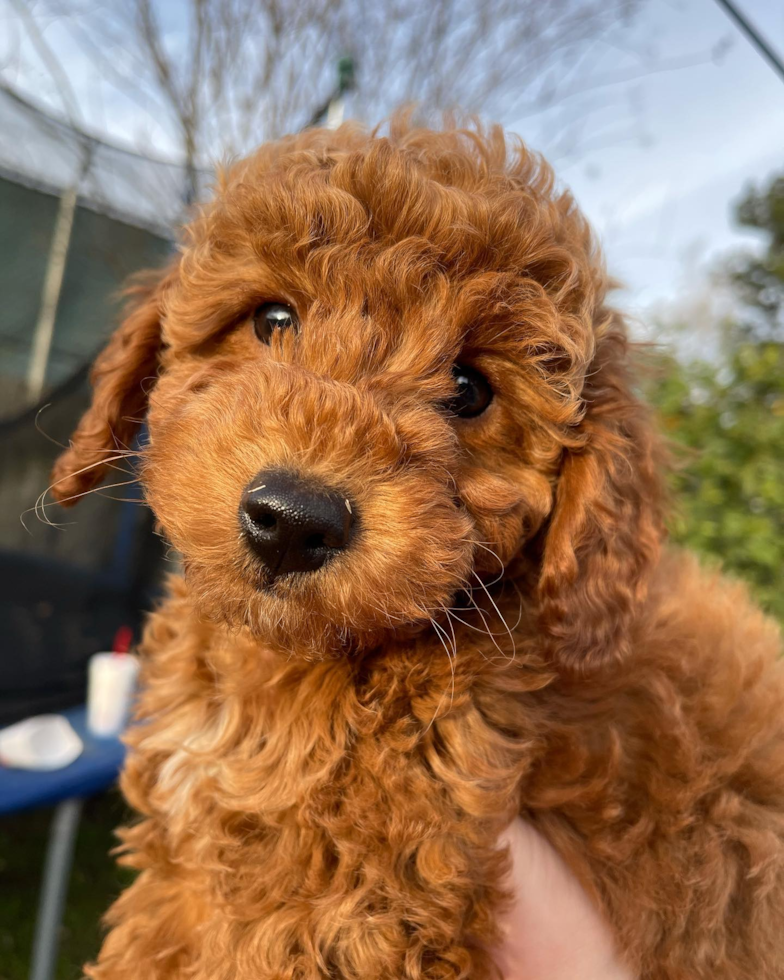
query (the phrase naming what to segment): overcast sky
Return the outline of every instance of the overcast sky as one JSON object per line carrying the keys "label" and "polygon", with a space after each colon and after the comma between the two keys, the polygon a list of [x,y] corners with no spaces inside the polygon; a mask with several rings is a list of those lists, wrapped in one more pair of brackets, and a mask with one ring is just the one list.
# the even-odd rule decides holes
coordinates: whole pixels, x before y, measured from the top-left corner
{"label": "overcast sky", "polygon": [[[784,164],[784,84],[713,0],[647,0],[624,49],[596,44],[589,78],[617,75],[637,76],[580,96],[580,109],[568,125],[579,129],[579,139],[562,141],[563,108],[524,120],[509,118],[499,120],[551,155],[559,176],[568,183],[600,234],[611,271],[628,285],[624,301],[645,316],[653,305],[668,301],[685,303],[694,292],[705,293],[706,271],[718,256],[744,239],[731,222],[732,203],[750,181],[761,181]],[[57,50],[83,102],[90,124],[117,139],[168,153],[173,146],[132,103],[101,94],[90,60],[52,23],[46,37]],[[780,52],[784,53],[784,0],[737,0],[739,6]],[[58,94],[44,72],[16,69],[0,66],[15,84],[57,108]],[[0,0],[1,26],[13,27],[15,13],[6,0]],[[662,71],[661,64],[681,66]]]}

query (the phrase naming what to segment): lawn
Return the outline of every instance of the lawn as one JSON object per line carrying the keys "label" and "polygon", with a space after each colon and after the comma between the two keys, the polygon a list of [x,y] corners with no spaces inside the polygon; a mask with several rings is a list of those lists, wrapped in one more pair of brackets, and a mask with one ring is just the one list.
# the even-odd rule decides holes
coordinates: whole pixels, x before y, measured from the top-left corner
{"label": "lawn", "polygon": [[[127,810],[118,792],[114,790],[87,801],[82,815],[63,925],[56,980],[80,980],[82,963],[94,957],[100,944],[101,932],[100,918],[113,899],[131,879],[130,873],[116,867],[108,852],[116,843],[112,830],[125,821]],[[49,808],[0,818],[0,980],[27,980],[36,910],[48,830],[53,810]]]}

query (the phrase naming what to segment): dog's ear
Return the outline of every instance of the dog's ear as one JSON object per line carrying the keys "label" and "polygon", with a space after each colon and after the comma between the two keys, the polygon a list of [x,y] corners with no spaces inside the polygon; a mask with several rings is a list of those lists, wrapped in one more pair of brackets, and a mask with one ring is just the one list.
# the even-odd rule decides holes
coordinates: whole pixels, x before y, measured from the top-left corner
{"label": "dog's ear", "polygon": [[128,299],[123,321],[96,360],[91,373],[93,392],[92,403],[81,419],[70,441],[70,446],[58,458],[53,469],[51,491],[54,498],[64,506],[72,505],[86,492],[100,483],[119,452],[130,448],[136,431],[146,410],[148,392],[156,377],[161,341],[162,298],[175,273],[170,267],[141,276],[124,292]]}
{"label": "dog's ear", "polygon": [[663,532],[662,452],[648,410],[633,394],[629,370],[629,345],[622,325],[615,324],[600,338],[583,393],[585,411],[576,439],[565,450],[554,507],[545,538],[539,584],[540,621],[552,659],[559,668],[572,673],[590,673],[607,664],[622,661],[630,651],[630,629],[635,613],[646,596],[649,573],[658,558]]}

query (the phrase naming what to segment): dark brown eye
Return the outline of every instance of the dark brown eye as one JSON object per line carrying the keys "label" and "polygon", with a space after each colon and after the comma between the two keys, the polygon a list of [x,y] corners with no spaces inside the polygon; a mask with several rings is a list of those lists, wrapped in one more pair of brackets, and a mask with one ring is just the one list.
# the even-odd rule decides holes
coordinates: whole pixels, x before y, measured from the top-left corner
{"label": "dark brown eye", "polygon": [[257,336],[263,343],[269,344],[274,331],[298,327],[298,320],[295,310],[290,306],[280,303],[266,303],[256,309],[253,316],[254,329]]}
{"label": "dark brown eye", "polygon": [[473,368],[464,365],[456,364],[452,370],[456,393],[447,404],[448,411],[462,418],[471,418],[482,414],[490,404],[493,398],[493,389],[485,376]]}

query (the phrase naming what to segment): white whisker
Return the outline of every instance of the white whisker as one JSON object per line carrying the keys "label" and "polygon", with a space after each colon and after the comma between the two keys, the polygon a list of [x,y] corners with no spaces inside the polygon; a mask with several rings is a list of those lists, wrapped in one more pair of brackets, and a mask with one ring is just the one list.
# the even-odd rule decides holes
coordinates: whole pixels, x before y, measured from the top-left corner
{"label": "white whisker", "polygon": [[[113,455],[110,460],[99,460],[63,477],[51,484],[38,497],[33,507],[27,509],[20,516],[20,521],[25,529],[29,531],[23,518],[29,513],[34,512],[39,521],[52,527],[61,528],[65,525],[57,524],[49,518],[46,509],[48,505],[45,501],[46,496],[55,486],[71,478],[96,467],[105,464],[124,458],[126,454]],[[95,491],[130,485],[138,481],[134,473],[117,467],[111,467],[133,478],[106,486],[99,486],[75,495],[66,498],[60,503],[65,503]]]}
{"label": "white whisker", "polygon": [[[451,654],[446,640],[448,636],[441,626],[431,617],[429,617],[431,623],[435,629],[445,651],[450,665],[451,675],[451,692],[450,709],[454,702],[455,684],[455,666],[456,650]],[[442,694],[435,711],[430,721],[422,733],[423,737],[430,730],[439,714],[447,692],[445,690]]]}
{"label": "white whisker", "polygon": [[487,588],[477,573],[472,571],[472,573],[487,596],[505,629],[512,643],[512,652],[510,662],[514,662],[516,655],[516,645],[514,636],[498,606]]}
{"label": "white whisker", "polygon": [[477,541],[473,543],[478,547],[481,548],[491,554],[498,562],[500,567],[500,571],[497,577],[487,584],[488,586],[492,586],[503,579],[506,570],[503,562],[496,552],[481,542]]}

